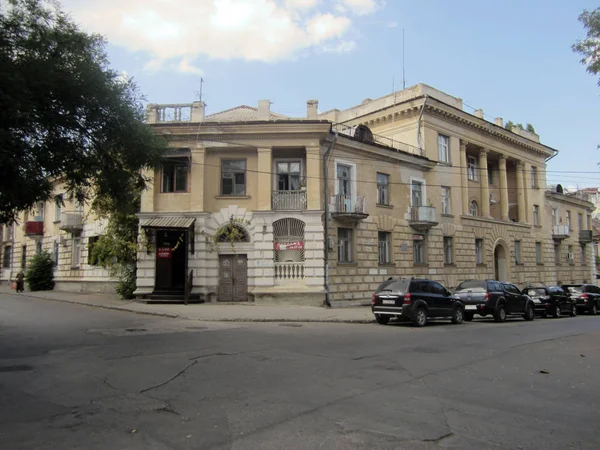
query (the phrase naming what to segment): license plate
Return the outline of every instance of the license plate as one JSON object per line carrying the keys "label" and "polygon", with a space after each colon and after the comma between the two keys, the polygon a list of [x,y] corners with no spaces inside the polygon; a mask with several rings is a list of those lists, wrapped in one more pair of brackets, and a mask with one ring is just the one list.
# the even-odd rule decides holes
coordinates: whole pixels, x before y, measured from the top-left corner
{"label": "license plate", "polygon": [[395,305],[395,300],[382,300],[382,304],[387,305]]}
{"label": "license plate", "polygon": [[477,308],[477,306],[475,305],[465,305],[465,310],[476,310]]}

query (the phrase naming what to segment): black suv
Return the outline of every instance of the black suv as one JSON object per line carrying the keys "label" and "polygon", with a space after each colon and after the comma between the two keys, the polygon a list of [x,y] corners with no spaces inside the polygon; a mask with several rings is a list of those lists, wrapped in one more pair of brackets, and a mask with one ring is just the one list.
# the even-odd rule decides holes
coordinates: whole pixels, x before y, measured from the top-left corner
{"label": "black suv", "polygon": [[465,305],[465,320],[469,321],[473,319],[474,314],[485,316],[489,314],[493,316],[496,322],[501,322],[505,321],[508,315],[521,315],[524,319],[529,321],[534,320],[535,314],[534,304],[532,300],[529,296],[524,294],[513,284],[506,282],[501,282],[493,280],[468,280],[462,282],[455,290],[455,295],[457,295]]}
{"label": "black suv", "polygon": [[574,318],[577,314],[577,307],[575,302],[564,289],[559,286],[544,286],[543,285],[525,288],[522,292],[533,299],[536,314],[544,317],[551,316],[558,319],[562,314],[568,314]]}
{"label": "black suv", "polygon": [[464,306],[460,299],[448,291],[443,285],[438,282],[427,279],[403,278],[389,278],[380,285],[372,297],[372,311],[378,324],[387,324],[392,316],[402,320],[410,320],[416,326],[421,327],[425,326],[428,317],[446,317],[451,318],[452,323],[458,324],[462,323],[464,315]]}
{"label": "black suv", "polygon": [[593,315],[597,315],[600,308],[600,287],[592,284],[579,284],[575,285],[563,285],[562,288],[570,294],[571,298],[575,300],[577,308],[579,312],[587,312]]}

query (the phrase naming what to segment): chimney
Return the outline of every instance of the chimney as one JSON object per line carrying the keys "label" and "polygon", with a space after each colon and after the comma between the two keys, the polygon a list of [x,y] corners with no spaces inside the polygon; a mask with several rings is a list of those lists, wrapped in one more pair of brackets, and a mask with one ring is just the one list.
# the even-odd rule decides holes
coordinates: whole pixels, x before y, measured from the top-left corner
{"label": "chimney", "polygon": [[312,120],[317,120],[318,116],[318,100],[308,100],[307,103],[307,119]]}
{"label": "chimney", "polygon": [[484,114],[482,109],[477,109],[476,111],[475,109],[474,115],[479,118],[483,119],[484,118]]}
{"label": "chimney", "polygon": [[201,101],[195,101],[192,103],[191,118],[191,122],[203,122],[205,119],[205,109],[206,105],[205,102]]}
{"label": "chimney", "polygon": [[271,119],[270,110],[270,104],[271,104],[270,100],[259,100],[258,105],[258,120],[269,120]]}
{"label": "chimney", "polygon": [[494,123],[499,126],[502,127],[504,126],[503,119],[504,118],[498,117],[496,119],[495,117]]}

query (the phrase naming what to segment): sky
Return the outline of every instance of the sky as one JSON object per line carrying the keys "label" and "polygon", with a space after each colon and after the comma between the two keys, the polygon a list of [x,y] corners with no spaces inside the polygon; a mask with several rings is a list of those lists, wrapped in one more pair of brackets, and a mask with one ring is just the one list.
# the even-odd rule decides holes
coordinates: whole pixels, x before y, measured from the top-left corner
{"label": "sky", "polygon": [[[532,123],[544,144],[561,152],[548,163],[547,182],[572,187],[600,186],[600,88],[597,77],[588,74],[570,45],[586,36],[577,16],[585,9],[600,8],[600,2],[573,0],[482,1],[476,0],[144,0],[63,0],[63,7],[84,30],[105,35],[112,68],[134,79],[150,103],[189,103],[199,98],[201,77],[203,81],[202,98],[207,104],[207,115],[242,104],[256,106],[261,98],[272,100],[272,111],[293,116],[305,116],[308,99],[318,99],[320,112],[333,108],[344,109],[360,103],[364,98],[376,98],[400,89],[404,81],[407,87],[421,82],[463,99],[467,113],[482,107],[487,121],[499,117],[518,123]],[[404,35],[404,72],[403,67],[403,31]]]}

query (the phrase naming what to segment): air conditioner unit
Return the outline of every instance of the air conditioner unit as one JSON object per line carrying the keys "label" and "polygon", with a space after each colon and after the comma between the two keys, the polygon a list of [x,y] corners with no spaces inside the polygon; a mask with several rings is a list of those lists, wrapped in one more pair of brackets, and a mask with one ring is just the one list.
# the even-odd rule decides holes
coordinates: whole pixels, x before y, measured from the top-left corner
{"label": "air conditioner unit", "polygon": [[495,199],[493,194],[491,192],[489,195],[489,203],[492,204],[496,204],[497,202],[497,200]]}
{"label": "air conditioner unit", "polygon": [[567,258],[571,263],[574,259],[574,254],[572,253],[568,253],[567,256]]}

